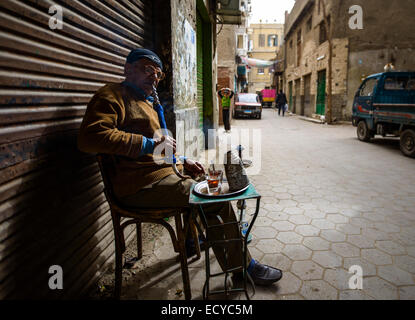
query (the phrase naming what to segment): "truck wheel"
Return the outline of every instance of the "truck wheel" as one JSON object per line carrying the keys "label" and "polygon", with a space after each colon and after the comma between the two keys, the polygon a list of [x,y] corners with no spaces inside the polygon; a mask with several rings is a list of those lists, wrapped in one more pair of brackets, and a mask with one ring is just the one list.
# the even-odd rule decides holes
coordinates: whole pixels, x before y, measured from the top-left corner
{"label": "truck wheel", "polygon": [[400,148],[403,154],[406,156],[415,158],[415,131],[410,129],[406,129],[408,130],[403,131],[400,137]]}
{"label": "truck wheel", "polygon": [[357,135],[359,140],[362,141],[366,142],[370,141],[371,135],[367,126],[366,122],[363,120],[359,122],[357,128]]}

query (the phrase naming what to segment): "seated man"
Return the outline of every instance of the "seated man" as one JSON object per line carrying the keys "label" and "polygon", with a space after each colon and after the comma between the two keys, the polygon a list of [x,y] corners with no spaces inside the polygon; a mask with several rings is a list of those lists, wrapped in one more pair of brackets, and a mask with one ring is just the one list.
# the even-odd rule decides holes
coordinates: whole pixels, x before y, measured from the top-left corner
{"label": "seated man", "polygon": [[[152,96],[153,90],[164,77],[162,70],[163,66],[161,61],[155,53],[146,49],[134,49],[129,53],[125,66],[125,81],[121,83],[109,84],[98,90],[89,103],[81,126],[78,141],[79,149],[84,152],[108,154],[113,155],[116,160],[116,173],[110,177],[115,195],[122,204],[131,207],[161,208],[174,207],[188,207],[190,188],[195,181],[191,179],[182,180],[174,172],[171,165],[166,163],[160,164],[154,152],[155,148],[162,143],[174,151],[176,142],[172,137],[155,135],[160,129],[160,124],[157,112],[153,109]],[[248,271],[256,284],[267,285],[277,281],[282,277],[282,272],[277,269],[263,265],[251,258],[248,252]],[[225,254],[223,249],[212,248],[222,269],[240,266],[242,262],[242,244],[237,242],[231,242],[227,247],[229,254]],[[210,206],[205,209],[210,224],[237,221],[230,203]],[[223,234],[228,239],[241,237],[238,225],[234,224],[226,226],[225,230],[218,227],[218,231],[211,235],[212,239],[223,239]],[[183,165],[188,172],[195,175],[205,173],[201,164],[186,158]]]}

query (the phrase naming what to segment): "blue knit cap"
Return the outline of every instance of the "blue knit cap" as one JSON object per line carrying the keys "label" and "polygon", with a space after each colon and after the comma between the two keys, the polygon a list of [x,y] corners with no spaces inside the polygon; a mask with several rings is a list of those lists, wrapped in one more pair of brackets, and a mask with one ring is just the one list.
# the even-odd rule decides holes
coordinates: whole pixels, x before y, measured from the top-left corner
{"label": "blue knit cap", "polygon": [[160,68],[161,69],[163,69],[163,65],[159,57],[155,53],[150,50],[141,48],[137,48],[132,50],[131,51],[127,57],[126,63],[133,63],[143,58],[146,58],[152,61],[157,64]]}

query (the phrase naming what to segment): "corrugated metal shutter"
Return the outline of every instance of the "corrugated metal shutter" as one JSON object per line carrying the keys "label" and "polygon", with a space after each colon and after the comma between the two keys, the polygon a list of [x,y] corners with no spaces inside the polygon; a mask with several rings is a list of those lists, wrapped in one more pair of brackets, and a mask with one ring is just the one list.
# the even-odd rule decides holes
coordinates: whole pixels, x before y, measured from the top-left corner
{"label": "corrugated metal shutter", "polygon": [[[111,218],[104,194],[102,181],[94,156],[79,153],[76,146],[76,135],[88,102],[96,90],[108,82],[120,82],[123,78],[123,67],[126,55],[134,47],[152,47],[152,1],[140,0],[63,0],[59,1],[39,0],[1,0],[0,5],[0,175],[0,298],[67,298],[80,296],[89,288],[113,254],[113,234]],[[49,275],[48,270],[51,265],[60,265],[63,269],[63,290],[50,290],[48,286]],[[49,29],[49,21],[53,14],[48,13],[50,7],[55,4],[63,8],[63,29]]]}
{"label": "corrugated metal shutter", "polygon": [[203,128],[203,117],[204,95],[204,62],[203,58],[204,54],[203,49],[203,21],[201,16],[199,12],[197,12],[197,103],[199,110],[199,120],[200,128],[204,129]]}

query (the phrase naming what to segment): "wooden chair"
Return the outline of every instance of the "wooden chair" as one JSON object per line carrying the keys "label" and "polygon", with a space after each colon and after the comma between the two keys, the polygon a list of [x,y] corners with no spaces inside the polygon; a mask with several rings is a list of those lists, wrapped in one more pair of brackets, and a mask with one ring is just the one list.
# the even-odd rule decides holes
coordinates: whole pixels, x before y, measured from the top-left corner
{"label": "wooden chair", "polygon": [[[142,242],[141,223],[153,223],[161,225],[167,229],[170,235],[175,252],[178,252],[181,265],[185,299],[190,301],[191,297],[190,281],[188,271],[187,257],[185,247],[185,237],[189,227],[196,245],[196,253],[198,260],[200,257],[200,250],[196,228],[191,217],[189,208],[127,208],[119,203],[114,195],[109,178],[109,172],[114,169],[115,160],[113,156],[99,154],[97,158],[104,184],[104,189],[107,200],[109,204],[113,223],[115,242],[116,265],[115,270],[115,298],[119,299],[121,294],[122,276],[123,254],[126,250],[124,234],[124,229],[131,224],[136,224],[137,242],[137,251],[138,259],[142,259]],[[164,219],[174,216],[176,231]],[[184,223],[182,221],[183,217]]]}

